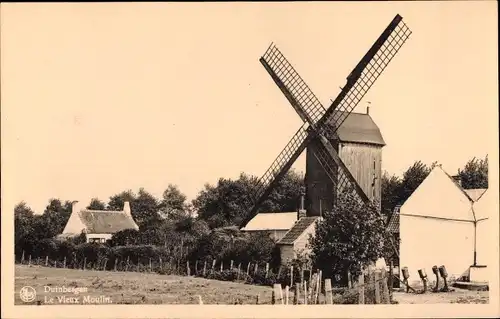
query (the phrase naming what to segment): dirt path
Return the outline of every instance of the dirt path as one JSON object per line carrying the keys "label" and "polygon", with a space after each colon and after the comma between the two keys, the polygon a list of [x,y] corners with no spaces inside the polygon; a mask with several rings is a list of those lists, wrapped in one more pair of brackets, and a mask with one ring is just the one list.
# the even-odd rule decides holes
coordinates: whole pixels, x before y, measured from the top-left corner
{"label": "dirt path", "polygon": [[472,291],[454,288],[454,292],[448,292],[434,293],[430,292],[423,294],[419,294],[399,292],[394,292],[394,299],[401,304],[425,304],[448,303],[488,303],[489,299],[488,291]]}

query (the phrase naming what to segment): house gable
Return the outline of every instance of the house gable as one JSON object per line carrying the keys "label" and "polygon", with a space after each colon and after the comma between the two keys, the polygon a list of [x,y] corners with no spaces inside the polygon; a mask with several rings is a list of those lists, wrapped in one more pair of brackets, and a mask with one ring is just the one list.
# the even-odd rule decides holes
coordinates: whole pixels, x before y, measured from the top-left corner
{"label": "house gable", "polygon": [[78,213],[80,212],[74,210],[71,214],[65,227],[62,233],[62,234],[67,235],[77,235],[81,234],[82,231],[86,231],[86,226],[82,221]]}
{"label": "house gable", "polygon": [[460,186],[454,182],[452,178],[437,165],[401,207],[400,212],[401,215],[428,217],[447,219],[451,220],[474,221],[474,215],[472,209],[472,203],[470,199]]}

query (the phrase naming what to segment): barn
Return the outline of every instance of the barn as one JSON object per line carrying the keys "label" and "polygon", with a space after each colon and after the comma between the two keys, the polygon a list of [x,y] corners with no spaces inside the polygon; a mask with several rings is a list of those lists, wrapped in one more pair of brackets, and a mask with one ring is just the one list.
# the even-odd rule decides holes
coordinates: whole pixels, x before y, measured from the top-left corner
{"label": "barn", "polygon": [[[479,232],[486,225],[484,219],[475,213],[482,200],[482,196],[486,193],[486,189],[464,190],[458,181],[444,171],[440,166],[436,166],[400,208],[399,218],[400,236],[400,267],[408,267],[410,274],[410,283],[420,281],[416,271],[424,268],[429,275],[433,266],[445,265],[450,278],[470,280],[471,266],[477,269],[487,266],[482,263],[486,255],[484,245],[484,235]],[[481,209],[486,216],[491,213]]]}
{"label": "barn", "polygon": [[113,234],[120,231],[128,229],[139,229],[132,216],[129,202],[124,202],[124,207],[122,211],[94,210],[86,209],[80,206],[78,202],[73,202],[72,212],[62,233],[57,237],[61,239],[80,235],[82,232],[85,233],[87,242],[94,242],[103,243],[112,238]]}

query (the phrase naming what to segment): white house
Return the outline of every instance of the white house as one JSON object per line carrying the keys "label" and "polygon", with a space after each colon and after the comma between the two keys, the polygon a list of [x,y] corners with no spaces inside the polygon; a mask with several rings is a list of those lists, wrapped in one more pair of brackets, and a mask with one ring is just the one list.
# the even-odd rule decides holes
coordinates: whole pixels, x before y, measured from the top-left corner
{"label": "white house", "polygon": [[127,229],[139,229],[132,216],[129,202],[124,202],[124,207],[122,211],[112,211],[90,210],[80,206],[78,202],[74,202],[72,208],[72,212],[68,221],[62,233],[57,238],[66,238],[80,235],[82,232],[86,234],[86,238],[87,242],[97,242],[104,243],[111,238],[114,233]]}
{"label": "white house", "polygon": [[314,235],[317,221],[321,220],[322,217],[318,216],[300,216],[299,220],[291,228],[277,243],[280,250],[281,263],[285,264],[297,257],[299,253],[306,255],[310,254],[310,249],[308,246],[309,235]]}
{"label": "white house", "polygon": [[258,233],[265,234],[271,237],[273,240],[278,241],[291,229],[297,220],[297,212],[282,212],[280,213],[259,213],[246,224],[247,225],[240,230],[250,233]]}
{"label": "white house", "polygon": [[400,228],[400,267],[408,267],[410,274],[410,283],[420,281],[418,274],[419,269],[425,269],[428,275],[432,276],[431,267],[444,265],[450,277],[458,279],[462,277],[468,278],[471,265],[484,266],[477,264],[484,253],[484,247],[479,244],[478,230],[477,226],[483,227],[476,215],[474,206],[476,201],[480,202],[484,190],[464,190],[457,181],[445,172],[440,166],[436,166],[401,207],[399,216]]}

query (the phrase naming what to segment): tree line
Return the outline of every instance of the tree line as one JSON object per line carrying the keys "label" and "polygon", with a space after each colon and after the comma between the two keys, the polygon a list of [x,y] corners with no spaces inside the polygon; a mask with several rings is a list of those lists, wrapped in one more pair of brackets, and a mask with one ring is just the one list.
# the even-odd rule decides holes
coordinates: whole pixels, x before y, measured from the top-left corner
{"label": "tree line", "polygon": [[[133,218],[139,226],[139,230],[126,230],[116,233],[107,245],[112,247],[137,246],[137,255],[142,255],[143,246],[163,247],[167,251],[186,259],[207,260],[250,262],[268,262],[273,266],[280,265],[279,254],[271,238],[241,232],[238,226],[246,217],[248,205],[247,197],[258,185],[258,177],[242,173],[237,179],[220,178],[215,185],[206,184],[195,199],[190,202],[177,186],[170,184],[159,199],[142,188],[135,192],[127,190],[111,196],[107,202],[94,197],[86,208],[100,210],[122,210],[125,201],[129,201]],[[382,256],[387,246],[380,248],[379,242],[388,240],[382,234],[386,219],[372,215],[368,219],[365,210],[348,197],[344,197],[334,211],[325,213],[325,221],[311,240],[313,263],[319,265],[337,265],[335,271],[356,270],[361,264]],[[61,245],[53,240],[56,235],[61,234],[71,213],[71,200],[51,199],[42,214],[35,214],[24,201],[15,206],[15,252],[17,257],[23,253],[36,255],[59,249]],[[382,180],[382,211],[387,218],[395,206],[404,202],[425,178],[437,163],[427,165],[418,160],[405,171],[401,177],[384,173]],[[292,170],[284,178],[261,206],[260,211],[275,212],[296,210],[305,176]],[[461,177],[463,188],[488,188],[488,157],[481,159],[472,159],[456,173]],[[81,236],[73,239],[74,251],[89,249]],[[330,240],[333,245],[325,245]]]}

